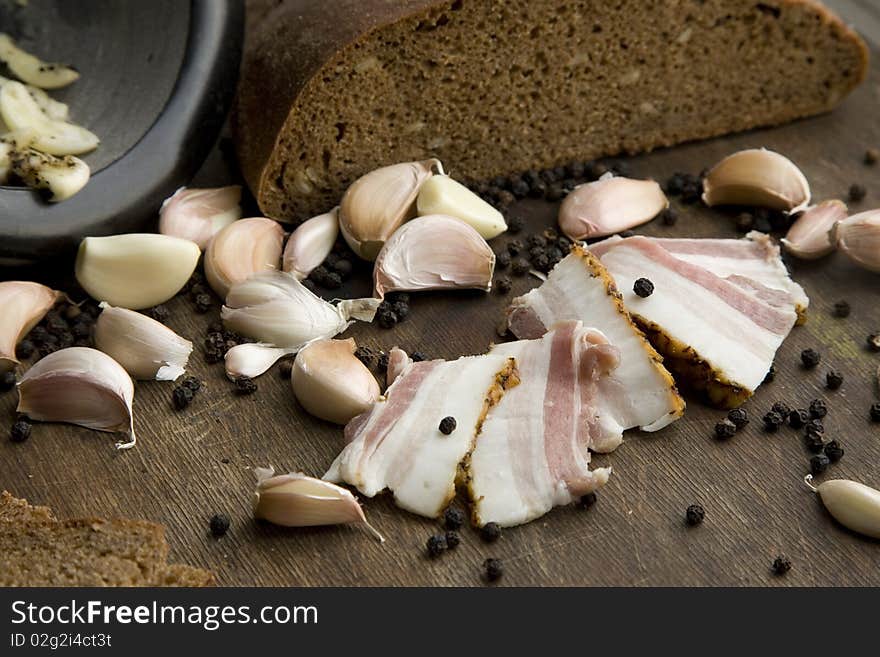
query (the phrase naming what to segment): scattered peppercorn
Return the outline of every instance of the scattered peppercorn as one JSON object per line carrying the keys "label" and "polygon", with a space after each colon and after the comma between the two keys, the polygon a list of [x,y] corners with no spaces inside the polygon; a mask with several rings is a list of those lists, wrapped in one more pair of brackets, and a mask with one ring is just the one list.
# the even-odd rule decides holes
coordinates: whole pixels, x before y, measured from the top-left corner
{"label": "scattered peppercorn", "polygon": [[78,321],[73,324],[71,331],[74,337],[79,339],[91,337],[91,325],[85,322]]}
{"label": "scattered peppercorn", "polygon": [[165,305],[160,304],[149,309],[146,314],[153,319],[162,323],[165,323],[170,317],[170,312]]}
{"label": "scattered peppercorn", "polygon": [[352,261],[346,258],[339,258],[333,266],[334,270],[342,279],[346,279],[352,273],[353,269],[353,265]]}
{"label": "scattered peppercorn", "polygon": [[481,538],[486,542],[495,542],[502,536],[502,528],[495,522],[489,522],[480,529]]}
{"label": "scattered peppercorn", "polygon": [[780,576],[785,575],[791,569],[792,565],[790,559],[784,555],[778,555],[774,560],[772,564],[772,570],[775,575]]}
{"label": "scattered peppercorn", "polygon": [[867,345],[870,350],[875,352],[880,351],[880,332],[870,334],[867,338]]}
{"label": "scattered peppercorn", "polygon": [[495,558],[487,558],[484,562],[484,566],[486,577],[489,582],[494,582],[501,578],[503,575],[504,570],[502,560]]}
{"label": "scattered peppercorn", "polygon": [[880,402],[875,402],[870,408],[870,417],[873,422],[880,422]]}
{"label": "scattered peppercorn", "polygon": [[746,426],[749,422],[747,411],[743,408],[736,408],[730,410],[727,415],[727,419],[731,421],[735,425],[737,429],[741,429]]}
{"label": "scattered peppercorn", "polygon": [[861,202],[866,197],[867,193],[867,189],[862,184],[855,183],[850,186],[848,193],[848,197],[851,202]]}
{"label": "scattered peppercorn", "polygon": [[183,386],[177,386],[172,391],[172,404],[175,410],[179,411],[184,409],[192,402],[194,394],[192,390]]}
{"label": "scattered peppercorn", "polygon": [[864,157],[864,163],[869,166],[872,166],[876,164],[880,161],[880,149],[874,148],[870,148],[866,150]]}
{"label": "scattered peppercorn", "polygon": [[772,231],[772,226],[769,215],[765,212],[757,211],[754,217],[753,229],[759,232],[768,233]]}
{"label": "scattered peppercorn", "polygon": [[197,313],[203,314],[208,312],[213,306],[213,302],[211,296],[207,294],[199,294],[195,299],[195,308]]}
{"label": "scattered peppercorn", "polygon": [[773,365],[772,363],[769,369],[762,382],[764,384],[772,382],[775,378],[776,370],[774,363]]}
{"label": "scattered peppercorn", "polygon": [[563,185],[557,182],[555,182],[548,185],[547,190],[545,195],[545,199],[550,202],[557,202],[561,200],[565,197],[566,193]]}
{"label": "scattered peppercorn", "polygon": [[445,534],[436,534],[438,535],[433,535],[428,538],[426,543],[427,553],[430,558],[435,558],[439,556],[449,548]]}
{"label": "scattered peppercorn", "polygon": [[14,371],[8,371],[0,375],[0,392],[6,392],[11,390],[15,386],[16,382],[16,377]]}
{"label": "scattered peppercorn", "polygon": [[774,403],[770,410],[777,412],[784,418],[788,416],[792,410],[789,405],[781,401],[777,401],[779,402]]}
{"label": "scattered peppercorn", "polygon": [[221,362],[223,359],[224,355],[223,351],[214,347],[206,347],[203,353],[206,363],[211,364],[215,364]]}
{"label": "scattered peppercorn", "polygon": [[293,360],[289,358],[285,358],[279,361],[279,369],[278,367],[279,376],[283,379],[290,379],[292,374]]}
{"label": "scattered peppercorn", "polygon": [[506,277],[498,277],[495,282],[495,288],[498,294],[507,294],[511,291],[512,287],[512,282],[510,278]]}
{"label": "scattered peppercorn", "polygon": [[691,504],[686,510],[686,515],[685,517],[687,525],[691,526],[695,526],[703,522],[705,515],[704,508],[698,504]]}
{"label": "scattered peppercorn", "polygon": [[812,418],[819,419],[825,417],[827,414],[827,405],[823,400],[815,399],[810,402],[809,407],[809,411]]}
{"label": "scattered peppercorn", "polygon": [[525,226],[524,218],[517,216],[513,216],[515,217],[511,217],[507,220],[508,228],[508,233],[513,234],[517,234],[522,231]]}
{"label": "scattered peppercorn", "polygon": [[447,530],[456,530],[462,527],[465,520],[465,516],[464,512],[457,508],[453,507],[448,507],[444,514],[444,525]]}
{"label": "scattered peppercorn", "polygon": [[414,351],[410,354],[410,358],[415,362],[422,362],[428,360],[428,356],[420,351]]}
{"label": "scattered peppercorn", "polygon": [[597,495],[595,492],[591,492],[581,496],[578,503],[579,507],[583,509],[588,509],[592,507],[597,501]]}
{"label": "scattered peppercorn", "polygon": [[821,360],[821,356],[818,351],[811,348],[809,348],[802,351],[800,356],[803,366],[808,369],[812,369],[816,367]]}
{"label": "scattered peppercorn", "polygon": [[508,253],[512,256],[517,256],[525,250],[525,246],[521,240],[515,239],[507,243],[507,249]]}
{"label": "scattered peppercorn", "polygon": [[824,441],[821,434],[807,433],[804,438],[805,447],[812,453],[818,453],[822,451],[825,445]]}
{"label": "scattered peppercorn", "polygon": [[822,474],[827,468],[830,463],[829,457],[824,454],[818,454],[810,458],[810,472],[815,476]]}
{"label": "scattered peppercorn", "polygon": [[406,302],[400,301],[396,301],[393,305],[393,311],[397,318],[398,323],[403,321],[409,316],[410,310],[409,306]]}
{"label": "scattered peppercorn", "polygon": [[754,216],[746,212],[742,212],[736,218],[735,226],[738,232],[746,233],[750,231],[754,228]]}
{"label": "scattered peppercorn", "polygon": [[820,434],[824,434],[825,430],[824,426],[821,419],[816,418],[812,418],[807,422],[805,430],[808,432],[812,432]]}
{"label": "scattered peppercorn", "polygon": [[795,409],[790,412],[788,416],[788,422],[789,426],[795,429],[800,429],[806,425],[810,418],[809,410],[804,409]]}
{"label": "scattered peppercorn", "polygon": [[509,267],[511,263],[511,257],[510,253],[506,251],[502,251],[501,253],[496,254],[496,269],[505,269]]}
{"label": "scattered peppercorn", "polygon": [[834,303],[834,308],[832,313],[834,317],[841,318],[845,318],[849,316],[851,311],[850,305],[846,300],[842,300]]}
{"label": "scattered peppercorn", "polygon": [[633,237],[636,234],[634,230],[624,230],[619,233],[619,236],[623,238]]}
{"label": "scattered peppercorn", "polygon": [[642,298],[647,298],[654,292],[654,286],[652,282],[646,278],[639,278],[634,282],[633,290],[636,295]]}
{"label": "scattered peppercorn", "polygon": [[837,463],[844,455],[844,449],[837,440],[831,440],[824,447],[824,452],[831,463]]}
{"label": "scattered peppercorn", "polygon": [[16,351],[18,358],[23,359],[27,359],[31,357],[35,351],[35,347],[32,341],[25,339],[20,342],[17,347]]}
{"label": "scattered peppercorn", "polygon": [[241,395],[249,395],[255,393],[257,389],[257,385],[251,378],[244,376],[235,379],[235,393]]}
{"label": "scattered peppercorn", "polygon": [[776,432],[783,423],[783,419],[781,415],[773,410],[763,416],[764,428],[766,432]]}
{"label": "scattered peppercorn", "polygon": [[831,390],[835,390],[839,389],[842,385],[844,378],[840,372],[832,370],[826,374],[826,384],[827,388]]}
{"label": "scattered peppercorn", "polygon": [[673,226],[677,223],[679,216],[678,211],[671,207],[668,207],[661,212],[660,217],[663,224],[667,226]]}
{"label": "scattered peppercorn", "polygon": [[457,424],[455,418],[448,416],[442,419],[439,425],[439,431],[445,435],[450,435],[456,428]]}
{"label": "scattered peppercorn", "polygon": [[230,518],[225,514],[220,513],[212,515],[209,522],[211,533],[216,537],[220,537],[226,534],[230,526]]}
{"label": "scattered peppercorn", "polygon": [[445,532],[445,538],[447,545],[448,549],[455,549],[460,543],[460,534],[456,531],[450,530]]}
{"label": "scattered peppercorn", "polygon": [[389,358],[388,354],[383,352],[379,354],[377,361],[377,369],[381,372],[385,372],[388,368]]}
{"label": "scattered peppercorn", "polygon": [[31,423],[24,419],[20,419],[13,423],[10,433],[10,440],[13,442],[20,443],[25,441],[30,437],[31,431]]}
{"label": "scattered peppercorn", "polygon": [[715,424],[714,431],[716,438],[720,440],[726,440],[734,436],[737,430],[737,426],[730,419],[724,419]]}
{"label": "scattered peppercorn", "polygon": [[391,309],[386,309],[378,312],[377,315],[379,326],[385,329],[389,329],[394,328],[398,321],[397,315]]}
{"label": "scattered peppercorn", "polygon": [[371,348],[364,346],[358,346],[354,355],[368,368],[372,366],[376,358],[376,355]]}
{"label": "scattered peppercorn", "polygon": [[529,193],[530,187],[526,181],[520,178],[511,181],[510,191],[514,196],[515,198],[520,199],[526,197]]}
{"label": "scattered peppercorn", "polygon": [[194,393],[198,392],[202,386],[202,382],[197,378],[192,376],[188,376],[182,381],[181,385],[186,388],[190,390]]}
{"label": "scattered peppercorn", "polygon": [[531,269],[531,265],[527,259],[523,258],[517,258],[512,264],[512,273],[516,276],[522,276],[528,273]]}

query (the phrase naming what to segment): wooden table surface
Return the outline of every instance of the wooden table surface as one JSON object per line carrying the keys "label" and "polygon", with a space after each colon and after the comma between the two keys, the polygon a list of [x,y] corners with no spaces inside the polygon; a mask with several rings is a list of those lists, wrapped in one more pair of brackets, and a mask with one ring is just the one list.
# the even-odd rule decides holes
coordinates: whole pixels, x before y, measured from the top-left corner
{"label": "wooden table surface", "polygon": [[[173,559],[212,569],[221,585],[481,585],[481,562],[490,555],[505,560],[504,585],[880,585],[880,542],[859,537],[835,524],[802,482],[809,460],[799,432],[786,428],[775,434],[762,433],[760,418],[778,399],[802,407],[815,397],[828,400],[827,433],[844,444],[846,456],[822,478],[850,478],[880,488],[880,425],[868,422],[868,407],[879,398],[875,376],[880,356],[865,349],[865,335],[880,328],[880,275],[866,273],[836,255],[813,263],[791,262],[794,278],[804,286],[811,299],[808,323],[794,330],[777,354],[778,375],[746,405],[753,422],[726,444],[713,439],[713,424],[724,415],[689,398],[686,417],[655,435],[630,432],[616,453],[595,457],[595,465],[613,464],[614,473],[593,509],[559,508],[527,526],[506,530],[498,543],[484,544],[473,530],[463,530],[461,547],[433,561],[424,557],[424,542],[440,525],[398,510],[387,496],[363,501],[368,518],[389,540],[382,546],[354,526],[286,530],[251,519],[252,466],[274,465],[279,471],[298,470],[320,476],[343,445],[341,430],[308,416],[294,401],[289,385],[274,370],[258,380],[259,391],[250,397],[235,397],[220,365],[205,365],[200,348],[205,329],[217,314],[196,315],[182,297],[171,302],[171,327],[197,344],[189,369],[208,385],[182,414],[170,409],[171,383],[138,383],[135,400],[137,448],[116,452],[112,436],[66,425],[35,425],[31,439],[21,445],[0,439],[0,488],[54,508],[60,517],[95,516],[141,517],[166,524]],[[851,182],[866,184],[870,194],[855,210],[880,206],[880,170],[861,163],[866,147],[880,147],[880,71],[875,68],[868,81],[833,114],[778,128],[680,147],[628,160],[636,175],[664,179],[676,170],[697,172],[739,148],[766,146],[791,156],[807,174],[817,200],[845,196]],[[482,352],[496,338],[495,327],[508,300],[539,283],[533,278],[518,278],[509,297],[473,293],[413,295],[411,318],[392,331],[357,325],[349,332],[363,344],[385,349],[397,345],[447,359]],[[735,237],[731,214],[696,206],[682,206],[682,219],[672,228],[653,223],[638,230],[642,235]],[[527,218],[530,230],[554,223],[555,206],[526,200],[509,211]],[[231,531],[221,540],[210,536],[207,519],[217,511],[232,516]],[[808,346],[821,350],[823,361],[815,371],[800,368],[799,352]],[[706,522],[692,529],[684,524],[684,511],[693,502],[706,507]],[[788,554],[794,566],[786,577],[773,577],[769,566],[778,553]],[[846,375],[841,391],[824,390],[824,373],[833,367]],[[16,400],[15,392],[0,396],[0,416],[11,424]],[[205,185],[223,183],[217,157],[197,182]],[[863,28],[877,12],[867,1],[844,6],[861,14]],[[853,305],[850,319],[832,318],[832,305],[843,298]],[[365,276],[343,293],[368,293]]]}

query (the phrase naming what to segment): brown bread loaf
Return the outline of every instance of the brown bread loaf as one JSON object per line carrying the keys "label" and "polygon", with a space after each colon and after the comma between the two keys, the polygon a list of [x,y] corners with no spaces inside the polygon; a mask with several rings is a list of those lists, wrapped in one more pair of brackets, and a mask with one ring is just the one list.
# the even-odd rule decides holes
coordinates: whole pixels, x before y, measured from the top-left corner
{"label": "brown bread loaf", "polygon": [[865,78],[868,51],[859,37],[815,0],[371,0],[250,0],[254,20],[233,120],[240,164],[263,212],[276,219],[299,220],[334,207],[349,183],[367,171],[389,163],[439,157],[454,176],[465,181],[486,180],[497,175],[621,153],[631,153],[787,121],[828,111]]}

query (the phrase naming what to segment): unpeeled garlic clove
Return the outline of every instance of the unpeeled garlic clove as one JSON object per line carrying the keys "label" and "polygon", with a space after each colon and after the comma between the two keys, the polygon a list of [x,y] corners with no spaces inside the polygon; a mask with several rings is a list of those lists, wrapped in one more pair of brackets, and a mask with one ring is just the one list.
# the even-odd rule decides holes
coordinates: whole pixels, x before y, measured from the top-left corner
{"label": "unpeeled garlic clove", "polygon": [[832,238],[838,249],[858,265],[871,271],[880,272],[880,208],[856,214],[838,222],[834,228]]}
{"label": "unpeeled garlic clove", "polygon": [[10,71],[23,81],[29,84],[42,89],[55,89],[67,86],[79,78],[79,73],[74,68],[63,64],[46,62],[18,47],[8,34],[0,33],[0,60],[6,64]]}
{"label": "unpeeled garlic clove", "polygon": [[233,380],[243,377],[256,378],[270,369],[277,361],[290,353],[295,353],[291,349],[258,343],[243,343],[235,346],[228,350],[225,356],[225,369],[227,377]]}
{"label": "unpeeled garlic clove", "polygon": [[378,298],[345,300],[334,306],[311,292],[291,273],[274,270],[258,273],[231,288],[226,298],[226,304],[221,311],[221,318],[227,328],[271,346],[286,348],[293,353],[314,340],[333,337],[347,328],[353,320],[372,321],[379,304]]}
{"label": "unpeeled garlic clove", "polygon": [[422,184],[432,176],[435,170],[442,174],[442,166],[438,159],[419,162],[402,163],[380,168],[366,174],[354,182],[344,194],[339,210],[340,229],[347,243],[358,256],[367,260],[375,260],[385,241],[406,221],[416,215],[416,201]]}
{"label": "unpeeled garlic clove", "polygon": [[244,281],[257,272],[277,269],[281,258],[284,231],[279,223],[268,218],[254,217],[237,221],[218,232],[210,242],[205,254],[204,265],[207,281],[220,298],[225,298],[232,286]]}
{"label": "unpeeled garlic clove", "polygon": [[757,206],[781,211],[796,212],[809,206],[811,196],[809,184],[804,175],[792,161],[780,154],[766,149],[750,149],[737,152],[723,159],[710,170],[703,182],[704,187],[703,200],[708,206],[729,205]]}
{"label": "unpeeled garlic clove", "polygon": [[389,292],[461,288],[474,288],[490,291],[496,256],[491,248],[475,229],[460,220],[443,215],[427,215],[412,220],[400,227],[386,243],[376,260],[374,271],[374,285],[376,297],[382,298]]}
{"label": "unpeeled garlic clove", "polygon": [[648,222],[670,205],[658,183],[652,180],[637,180],[605,174],[600,180],[580,185],[567,195],[559,209],[558,222],[564,234],[575,241],[606,236],[623,231]]}
{"label": "unpeeled garlic clove", "polygon": [[40,284],[26,281],[2,281],[0,285],[0,307],[2,311],[0,318],[0,373],[14,369],[18,364],[15,351],[18,343],[45,315],[63,295],[59,292]]}
{"label": "unpeeled garlic clove", "polygon": [[835,245],[831,238],[832,230],[837,222],[846,219],[848,210],[846,205],[838,200],[830,200],[808,208],[799,216],[781,241],[787,251],[797,257],[804,259],[814,259],[819,258],[830,253],[835,249]]}
{"label": "unpeeled garlic clove", "polygon": [[417,199],[417,211],[420,216],[437,214],[446,215],[459,219],[470,225],[485,239],[492,239],[507,230],[507,225],[501,213],[465,186],[446,175],[434,175],[422,184]]}
{"label": "unpeeled garlic clove", "polygon": [[339,232],[338,207],[327,213],[308,219],[295,229],[289,238],[284,250],[282,258],[282,271],[293,273],[298,279],[303,280],[317,267],[324,261],[331,252],[338,236]]}
{"label": "unpeeled garlic clove", "polygon": [[116,306],[137,310],[158,305],[174,297],[186,284],[197,265],[200,254],[198,246],[190,241],[165,235],[148,233],[136,233],[101,237],[87,237],[80,243],[75,264],[75,274],[78,282],[92,298]]}
{"label": "unpeeled garlic clove", "polygon": [[23,180],[28,187],[47,193],[46,198],[49,202],[60,202],[71,197],[80,191],[90,179],[90,168],[84,161],[71,155],[60,157],[46,154],[33,149],[18,150],[12,149],[9,153],[9,170]]}
{"label": "unpeeled garlic clove", "polygon": [[52,353],[39,360],[22,378],[18,385],[19,397],[17,412],[37,421],[72,423],[99,431],[127,433],[129,441],[117,443],[117,448],[126,449],[134,446],[136,442],[133,426],[132,405],[134,393],[133,382],[121,365],[103,352],[88,347],[70,347]]}
{"label": "unpeeled garlic clove", "polygon": [[240,200],[241,196],[241,187],[236,185],[226,187],[201,189],[181,187],[170,197],[164,201],[160,209],[159,233],[187,239],[196,243],[203,251],[214,235],[222,229],[241,218]]}
{"label": "unpeeled garlic clove", "polygon": [[369,370],[354,354],[357,346],[353,338],[345,340],[321,340],[313,342],[298,352],[291,373],[291,384],[294,395],[306,411],[318,418],[342,425],[369,409],[381,393],[378,383]]}
{"label": "unpeeled garlic clove", "polygon": [[115,359],[135,380],[147,380],[174,381],[184,373],[192,348],[192,344],[161,323],[140,313],[123,308],[118,308],[102,303],[103,310],[95,323],[94,332],[95,347]]}
{"label": "unpeeled garlic clove", "polygon": [[361,507],[354,495],[346,489],[331,483],[299,473],[274,476],[274,468],[254,468],[258,480],[254,501],[254,516],[275,524],[287,527],[301,527],[356,523],[361,524],[381,543],[385,539],[368,523]]}
{"label": "unpeeled garlic clove", "polygon": [[818,494],[823,504],[832,516],[841,524],[851,530],[872,538],[880,539],[880,491],[854,481],[846,480],[830,480],[822,483],[818,486],[814,486],[812,482],[812,475],[806,475],[805,482],[812,491]]}

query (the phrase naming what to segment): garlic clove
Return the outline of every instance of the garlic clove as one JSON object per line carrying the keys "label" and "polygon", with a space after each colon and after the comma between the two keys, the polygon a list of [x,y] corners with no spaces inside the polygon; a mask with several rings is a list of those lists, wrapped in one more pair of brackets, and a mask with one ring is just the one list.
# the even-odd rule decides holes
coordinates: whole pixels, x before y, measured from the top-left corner
{"label": "garlic clove", "polygon": [[815,259],[831,253],[836,247],[831,238],[831,232],[837,222],[846,219],[848,210],[846,205],[838,200],[831,200],[807,208],[797,219],[781,241],[787,251],[797,257],[804,259]]}
{"label": "garlic clove", "polygon": [[210,242],[205,253],[204,265],[207,281],[220,298],[225,298],[231,287],[246,280],[254,273],[278,268],[281,256],[284,231],[279,223],[268,218],[254,217],[237,221],[220,230]]}
{"label": "garlic clove", "polygon": [[320,340],[311,343],[298,352],[291,373],[291,384],[295,397],[307,412],[316,417],[341,425],[347,424],[351,419],[369,409],[381,393],[378,383],[369,370],[354,354],[357,346],[353,338],[345,340]]}
{"label": "garlic clove", "polygon": [[181,187],[170,197],[164,201],[160,209],[159,233],[187,239],[196,243],[203,251],[214,235],[222,229],[241,218],[240,198],[242,188],[238,185],[224,187],[203,189]]}
{"label": "garlic clove", "polygon": [[823,504],[832,516],[842,525],[853,531],[872,538],[880,539],[880,491],[854,481],[846,480],[832,480],[826,481],[817,486],[812,485],[812,476],[808,474],[805,478],[806,485],[813,491],[818,494]]}
{"label": "garlic clove", "polygon": [[416,201],[421,185],[433,175],[435,169],[442,173],[442,166],[438,159],[419,162],[402,163],[380,168],[366,174],[354,182],[344,194],[339,210],[340,229],[347,243],[358,256],[369,261],[375,260],[385,241],[406,221],[416,215]]}
{"label": "garlic clove", "polygon": [[857,214],[838,222],[834,227],[832,239],[840,250],[855,263],[871,271],[880,272],[880,209],[875,209]]}
{"label": "garlic clove", "polygon": [[266,372],[280,359],[289,354],[295,352],[290,349],[259,343],[246,343],[235,346],[228,350],[225,356],[225,369],[227,377],[233,380],[243,377],[255,378]]}
{"label": "garlic clove", "polygon": [[133,382],[121,365],[101,351],[85,347],[70,347],[52,353],[39,360],[22,378],[18,384],[19,400],[17,412],[37,421],[70,423],[101,431],[127,433],[129,441],[117,443],[117,448],[126,449],[134,446],[136,442],[133,426],[132,405],[134,393]]}
{"label": "garlic clove", "polygon": [[140,234],[127,234],[104,237],[86,237],[80,244],[76,260],[75,271],[77,280],[89,295],[99,301],[105,301],[112,305],[136,310],[150,307],[163,303],[176,295],[185,285],[196,267],[200,254],[198,246],[192,242],[171,236],[144,233]]}
{"label": "garlic clove", "polygon": [[113,358],[136,380],[147,380],[174,381],[184,373],[192,348],[192,344],[161,323],[140,313],[123,308],[118,308],[102,303],[103,310],[96,322],[94,330],[94,339],[96,347]]}
{"label": "garlic clove", "polygon": [[10,71],[23,81],[29,84],[42,89],[55,89],[67,86],[79,78],[79,73],[74,68],[63,64],[46,62],[18,47],[8,34],[0,33],[0,60],[6,64]]}
{"label": "garlic clove", "polygon": [[331,252],[339,233],[338,207],[327,213],[308,219],[295,229],[288,240],[282,256],[282,269],[286,272],[291,272],[300,280],[306,279],[309,273],[321,264]]}
{"label": "garlic clove", "polygon": [[436,214],[447,215],[461,220],[473,227],[486,240],[496,237],[507,230],[507,225],[501,213],[465,186],[446,175],[434,175],[422,184],[417,199],[417,211],[420,216]]}
{"label": "garlic clove", "polygon": [[796,212],[807,207],[812,196],[807,178],[792,161],[780,154],[766,149],[750,149],[737,152],[723,159],[710,170],[704,180],[703,201],[710,207],[718,205],[738,205],[764,207],[775,210]]}
{"label": "garlic clove", "polygon": [[0,86],[0,116],[11,130],[32,129],[35,135],[32,146],[39,151],[57,156],[82,154],[94,150],[101,142],[95,134],[83,127],[64,121],[54,120],[48,117],[29,93],[23,84],[12,80]]}
{"label": "garlic clove", "polygon": [[581,240],[606,236],[646,223],[656,217],[669,203],[659,184],[652,180],[637,180],[605,174],[600,180],[578,186],[566,196],[559,210],[558,223],[565,235],[574,240]]}
{"label": "garlic clove", "polygon": [[352,523],[361,524],[381,543],[385,539],[368,523],[361,507],[354,495],[346,489],[331,483],[299,473],[274,476],[274,468],[254,468],[258,481],[254,502],[254,516],[285,527],[319,526]]}
{"label": "garlic clove", "polygon": [[427,215],[410,221],[397,230],[386,243],[376,260],[374,271],[374,284],[376,297],[382,298],[389,292],[461,288],[474,288],[490,291],[496,256],[491,248],[475,229],[460,220],[443,215]]}
{"label": "garlic clove", "polygon": [[[28,92],[40,108],[50,119],[62,121],[67,121],[69,117],[69,107],[64,103],[54,99],[43,89],[30,85],[25,85]],[[0,75],[0,87],[11,80]]]}
{"label": "garlic clove", "polygon": [[386,387],[390,387],[394,382],[413,361],[405,351],[397,347],[393,347],[388,354],[388,364],[386,372]]}
{"label": "garlic clove", "polygon": [[71,197],[80,191],[90,179],[90,167],[80,159],[71,155],[60,157],[46,154],[33,149],[19,150],[12,149],[9,154],[9,169],[33,189],[47,193],[46,199],[50,202],[60,202]]}
{"label": "garlic clove", "polygon": [[2,311],[0,318],[0,372],[10,371],[19,364],[15,352],[18,343],[45,315],[63,295],[59,292],[38,283],[23,281],[2,281],[0,285],[0,307]]}

